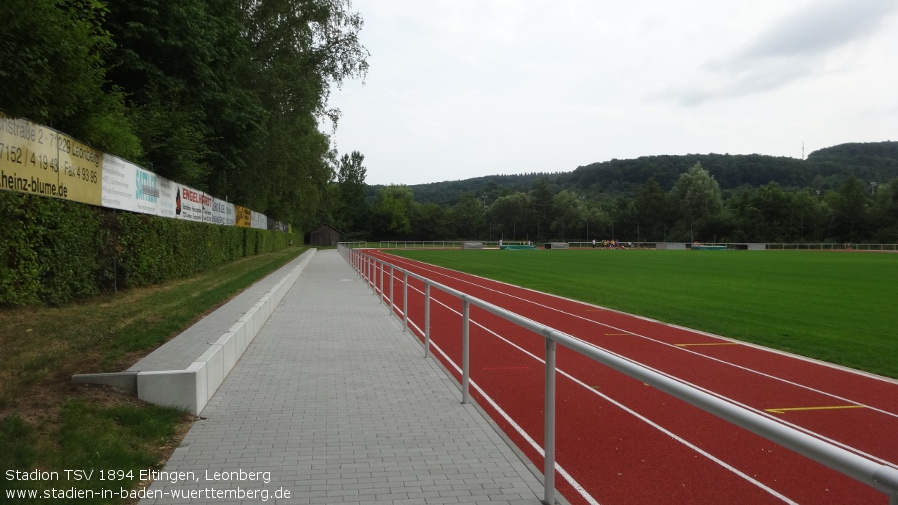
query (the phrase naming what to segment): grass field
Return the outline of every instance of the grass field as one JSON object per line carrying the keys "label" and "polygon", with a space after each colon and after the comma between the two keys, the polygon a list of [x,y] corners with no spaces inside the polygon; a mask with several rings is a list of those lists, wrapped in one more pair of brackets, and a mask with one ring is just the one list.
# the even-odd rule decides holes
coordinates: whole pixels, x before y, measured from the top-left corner
{"label": "grass field", "polygon": [[498,251],[494,250],[390,250],[394,254],[578,300],[811,357],[898,379],[898,254],[885,253],[766,251],[589,250]]}

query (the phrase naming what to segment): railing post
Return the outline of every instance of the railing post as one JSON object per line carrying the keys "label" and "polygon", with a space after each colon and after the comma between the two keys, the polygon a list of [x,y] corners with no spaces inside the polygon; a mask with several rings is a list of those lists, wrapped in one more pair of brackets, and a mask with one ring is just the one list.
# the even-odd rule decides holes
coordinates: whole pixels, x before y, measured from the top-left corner
{"label": "railing post", "polygon": [[425,311],[424,324],[425,328],[424,332],[425,342],[425,352],[424,356],[426,359],[429,355],[430,343],[430,312],[431,306],[430,302],[431,296],[431,286],[429,281],[425,281]]}
{"label": "railing post", "polygon": [[379,291],[380,302],[384,302],[383,301],[385,295],[384,290],[384,272],[385,266],[383,262],[381,261],[378,267],[378,272],[380,280]]}
{"label": "railing post", "polygon": [[390,287],[389,304],[388,313],[392,316],[394,305],[394,267],[391,263],[390,268]]}
{"label": "railing post", "polygon": [[404,270],[403,275],[403,333],[405,333],[407,329],[408,325],[408,272]]}
{"label": "railing post", "polygon": [[463,340],[462,373],[462,403],[466,405],[469,401],[469,342],[470,302],[463,298],[463,329],[462,336]]}
{"label": "railing post", "polygon": [[555,501],[554,497],[555,491],[554,483],[555,479],[555,403],[556,351],[557,343],[550,338],[546,336],[545,377],[544,433],[544,504],[549,505],[554,505]]}

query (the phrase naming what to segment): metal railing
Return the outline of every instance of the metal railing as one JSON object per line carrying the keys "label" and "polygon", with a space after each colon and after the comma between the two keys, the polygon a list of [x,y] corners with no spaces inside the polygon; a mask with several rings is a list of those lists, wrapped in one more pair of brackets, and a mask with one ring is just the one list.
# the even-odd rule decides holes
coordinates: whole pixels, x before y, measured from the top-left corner
{"label": "metal railing", "polygon": [[[424,283],[424,337],[425,357],[429,356],[431,290],[437,289],[462,301],[462,404],[470,402],[469,341],[470,307],[474,306],[544,337],[545,343],[544,504],[555,504],[555,362],[556,348],[559,344],[639,381],[643,382],[718,417],[813,460],[888,495],[890,505],[898,505],[898,468],[872,461],[847,450],[725,400],[607,351],[584,342],[570,335],[424,277],[365,253],[364,249],[350,249],[341,244],[338,248],[345,259],[375,293],[387,304],[391,317],[397,308],[394,302],[394,279],[401,276],[403,287],[403,306],[401,311],[404,331],[408,329],[408,282],[410,278]],[[389,298],[385,300],[385,275],[389,275]]]}
{"label": "metal railing", "polygon": [[[866,251],[887,251],[898,252],[898,244],[831,243],[787,243],[741,242],[737,243],[719,242],[705,245],[725,245],[729,249],[793,250],[807,250],[838,251],[843,250]],[[465,242],[479,242],[486,248],[498,248],[499,240],[453,241],[382,241],[375,243],[367,243],[367,246],[376,247],[384,249],[430,249],[463,248]],[[645,248],[652,249],[661,244],[679,244],[681,248],[687,244],[683,242],[643,242],[618,241],[628,248]],[[584,240],[566,241],[571,248],[592,248],[592,242]],[[348,247],[355,248],[366,247],[366,242],[354,242]],[[546,242],[533,242],[537,247],[542,248]],[[596,249],[602,247],[602,241],[597,240],[595,245]],[[516,244],[522,241],[503,241],[507,244]]]}

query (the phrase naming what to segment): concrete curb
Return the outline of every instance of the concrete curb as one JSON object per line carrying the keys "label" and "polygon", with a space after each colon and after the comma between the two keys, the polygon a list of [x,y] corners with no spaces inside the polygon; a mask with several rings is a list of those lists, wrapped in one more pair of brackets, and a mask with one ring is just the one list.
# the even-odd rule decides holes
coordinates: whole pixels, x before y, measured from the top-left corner
{"label": "concrete curb", "polygon": [[158,405],[184,408],[196,416],[201,412],[284,297],[296,281],[315,253],[315,248],[302,254],[302,260],[254,305],[225,333],[185,370],[174,370],[84,374],[73,375],[72,382],[79,383],[103,384],[134,393],[142,400]]}

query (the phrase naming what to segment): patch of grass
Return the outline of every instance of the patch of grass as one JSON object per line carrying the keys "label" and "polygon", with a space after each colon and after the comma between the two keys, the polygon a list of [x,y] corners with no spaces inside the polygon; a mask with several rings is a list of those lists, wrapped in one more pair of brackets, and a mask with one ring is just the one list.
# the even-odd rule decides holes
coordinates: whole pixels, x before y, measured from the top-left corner
{"label": "patch of grass", "polygon": [[395,254],[530,288],[779,349],[891,377],[898,377],[898,314],[893,305],[898,297],[898,255],[885,253],[754,251],[554,250],[544,251],[397,251]]}
{"label": "patch of grass", "polygon": [[[70,377],[76,373],[121,371],[259,279],[281,267],[306,249],[293,247],[277,252],[245,258],[193,277],[147,288],[141,288],[99,297],[58,308],[39,306],[0,310],[0,420],[0,497],[9,489],[35,490],[40,494],[53,488],[106,489],[132,488],[137,483],[137,473],[120,481],[100,481],[96,472],[90,481],[66,480],[65,469],[135,471],[162,466],[194,420],[192,416],[180,410],[157,407],[103,387],[71,384]],[[51,482],[7,481],[5,471],[38,469],[58,471],[62,480]],[[130,503],[115,499],[99,498],[76,503]],[[58,500],[25,499],[21,503],[62,503]]]}

